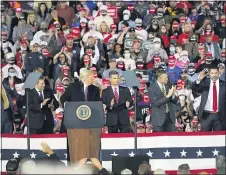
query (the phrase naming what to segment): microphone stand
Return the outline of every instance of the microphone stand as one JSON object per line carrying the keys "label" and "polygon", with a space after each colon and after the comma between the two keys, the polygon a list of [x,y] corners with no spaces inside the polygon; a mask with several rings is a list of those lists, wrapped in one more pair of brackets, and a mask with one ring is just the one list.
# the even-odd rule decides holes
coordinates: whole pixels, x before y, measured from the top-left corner
{"label": "microphone stand", "polygon": [[26,114],[27,120],[26,118],[27,122],[27,156],[30,157],[30,124],[29,109],[29,99],[28,94],[29,96],[29,90],[31,90],[27,88],[25,89],[26,93],[26,112],[27,116]]}
{"label": "microphone stand", "polygon": [[137,87],[134,86],[133,88],[134,92],[134,124],[135,122],[134,131],[134,145],[135,155],[137,155],[137,127],[136,123],[137,119],[136,120],[137,114],[136,116],[137,112]]}

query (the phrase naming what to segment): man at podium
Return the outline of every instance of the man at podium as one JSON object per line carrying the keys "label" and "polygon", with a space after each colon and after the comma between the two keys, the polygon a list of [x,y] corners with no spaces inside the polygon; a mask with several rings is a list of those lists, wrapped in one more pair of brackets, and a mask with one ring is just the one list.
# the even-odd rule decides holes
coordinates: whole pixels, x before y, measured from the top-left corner
{"label": "man at podium", "polygon": [[[101,101],[100,98],[100,89],[96,86],[93,85],[94,81],[94,79],[93,72],[90,70],[85,70],[80,73],[80,81],[69,84],[68,88],[66,90],[62,95],[60,98],[61,103],[64,107],[65,102],[88,101]],[[67,131],[63,123],[64,123],[64,119],[63,117],[60,132],[63,133],[67,133]],[[67,147],[67,157],[68,161],[70,161],[69,150],[68,145]]]}
{"label": "man at podium", "polygon": [[[93,72],[90,70],[85,70],[80,73],[80,81],[69,84],[68,88],[66,90],[62,95],[60,98],[61,103],[64,107],[65,102],[87,101],[101,101],[100,96],[100,90],[97,86],[93,85],[94,81],[94,79]],[[66,133],[66,130],[63,124],[63,120],[62,122],[61,129],[61,133]]]}

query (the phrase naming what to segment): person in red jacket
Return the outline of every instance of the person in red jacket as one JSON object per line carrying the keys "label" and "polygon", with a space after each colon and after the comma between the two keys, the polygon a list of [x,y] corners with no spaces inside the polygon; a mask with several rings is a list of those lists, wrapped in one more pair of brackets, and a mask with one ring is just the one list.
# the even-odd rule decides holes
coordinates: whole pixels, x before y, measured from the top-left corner
{"label": "person in red jacket", "polygon": [[169,44],[169,39],[167,35],[168,35],[167,30],[165,25],[161,25],[163,26],[160,26],[159,33],[160,36],[163,41],[164,48],[167,48]]}
{"label": "person in red jacket", "polygon": [[205,37],[206,39],[206,36],[211,34],[212,36],[212,41],[215,42],[219,43],[219,39],[217,35],[214,34],[213,30],[207,27],[206,27],[204,35],[201,35],[200,38],[200,43],[204,43],[206,41]]}

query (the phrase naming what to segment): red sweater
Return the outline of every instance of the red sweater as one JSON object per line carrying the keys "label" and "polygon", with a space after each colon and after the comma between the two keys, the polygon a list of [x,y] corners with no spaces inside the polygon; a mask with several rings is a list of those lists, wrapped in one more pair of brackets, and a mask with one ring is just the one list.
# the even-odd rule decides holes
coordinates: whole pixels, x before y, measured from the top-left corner
{"label": "red sweater", "polygon": [[[219,40],[218,36],[214,34],[213,37],[212,41],[215,42],[217,42],[218,44]],[[200,38],[200,43],[204,43],[205,41],[205,35],[201,35]]]}
{"label": "red sweater", "polygon": [[167,35],[166,34],[162,34],[161,37],[163,39],[164,43],[164,48],[167,48],[169,44],[169,39]]}
{"label": "red sweater", "polygon": [[183,33],[179,35],[178,40],[178,44],[182,45],[184,42],[184,40],[188,40],[189,39],[189,35],[185,33]]}

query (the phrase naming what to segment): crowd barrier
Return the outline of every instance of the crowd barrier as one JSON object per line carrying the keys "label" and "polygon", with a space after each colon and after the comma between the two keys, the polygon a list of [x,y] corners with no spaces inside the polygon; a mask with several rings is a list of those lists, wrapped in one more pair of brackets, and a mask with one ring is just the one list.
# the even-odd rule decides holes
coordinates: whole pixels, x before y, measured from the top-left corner
{"label": "crowd barrier", "polygon": [[[164,169],[169,174],[175,174],[179,165],[184,163],[188,163],[191,169],[191,172],[195,174],[201,171],[206,171],[213,174],[216,173],[216,165],[215,158],[219,155],[225,155],[226,146],[225,145],[225,140],[226,132],[195,132],[187,133],[175,132],[173,133],[151,133],[147,134],[143,133],[138,133],[137,146],[137,155],[148,155],[153,170],[160,168]],[[112,168],[112,156],[135,156],[134,143],[134,139],[133,134],[102,134],[101,139],[101,160],[104,167],[110,171]],[[39,143],[44,142],[48,143],[61,160],[66,163],[67,158],[66,143],[66,134],[56,134],[50,135],[31,135],[31,140],[30,144],[31,152],[29,153],[31,158],[42,158],[46,155],[40,151],[41,147]],[[2,134],[1,145],[1,172],[5,172],[6,163],[9,159],[19,157],[26,157],[27,153],[26,149],[27,145],[26,135]]]}

